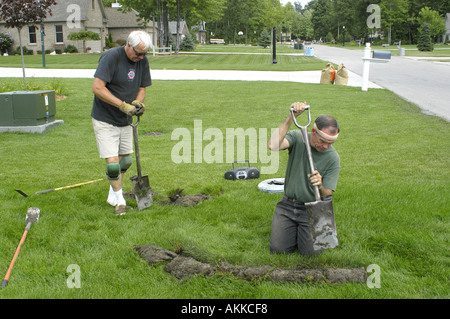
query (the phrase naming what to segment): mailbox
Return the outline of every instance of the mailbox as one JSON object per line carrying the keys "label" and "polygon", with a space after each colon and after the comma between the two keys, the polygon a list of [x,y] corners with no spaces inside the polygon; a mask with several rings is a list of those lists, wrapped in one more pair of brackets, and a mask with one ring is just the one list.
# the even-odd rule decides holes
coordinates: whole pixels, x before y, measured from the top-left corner
{"label": "mailbox", "polygon": [[54,91],[42,91],[17,91],[0,93],[0,126],[37,126],[55,121],[56,105]]}
{"label": "mailbox", "polygon": [[374,50],[372,53],[372,58],[377,59],[384,59],[386,60],[391,59],[391,52],[389,51],[380,51]]}

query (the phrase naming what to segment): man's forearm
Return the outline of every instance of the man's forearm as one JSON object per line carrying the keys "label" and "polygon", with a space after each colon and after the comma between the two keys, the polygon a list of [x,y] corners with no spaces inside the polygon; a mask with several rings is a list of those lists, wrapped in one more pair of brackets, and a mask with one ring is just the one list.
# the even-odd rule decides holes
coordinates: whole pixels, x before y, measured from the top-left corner
{"label": "man's forearm", "polygon": [[330,189],[326,189],[328,188],[323,187],[323,185],[320,185],[319,188],[319,192],[321,196],[322,197],[331,196],[333,193],[334,192]]}
{"label": "man's forearm", "polygon": [[137,100],[141,102],[142,103],[144,102],[146,94],[146,89],[142,87],[139,90],[135,100]]}
{"label": "man's forearm", "polygon": [[95,79],[93,87],[93,92],[97,97],[103,101],[116,107],[120,107],[123,101],[116,97],[103,85],[101,81],[96,81]]}
{"label": "man's forearm", "polygon": [[293,120],[291,116],[288,116],[279,126],[275,131],[270,140],[269,141],[269,149],[274,150],[280,150],[280,146],[281,146],[291,125]]}

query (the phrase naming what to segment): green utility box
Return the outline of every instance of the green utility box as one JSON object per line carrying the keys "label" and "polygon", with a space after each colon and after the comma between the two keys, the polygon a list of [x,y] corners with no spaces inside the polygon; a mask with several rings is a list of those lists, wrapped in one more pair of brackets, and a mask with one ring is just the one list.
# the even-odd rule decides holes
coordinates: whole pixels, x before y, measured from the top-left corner
{"label": "green utility box", "polygon": [[56,106],[55,97],[55,92],[50,90],[48,91],[40,90],[42,91],[16,91],[0,93],[0,126],[37,126],[55,121]]}

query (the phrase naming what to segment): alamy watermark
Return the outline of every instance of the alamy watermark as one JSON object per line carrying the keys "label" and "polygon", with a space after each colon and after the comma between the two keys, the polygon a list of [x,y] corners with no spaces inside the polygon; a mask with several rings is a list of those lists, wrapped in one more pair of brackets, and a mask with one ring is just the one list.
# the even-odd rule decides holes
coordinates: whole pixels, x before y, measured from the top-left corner
{"label": "alamy watermark", "polygon": [[367,8],[367,13],[371,13],[367,19],[366,21],[367,27],[371,29],[374,28],[380,29],[381,25],[381,11],[379,5],[375,4],[370,4]]}
{"label": "alamy watermark", "polygon": [[366,283],[368,288],[372,289],[375,288],[381,288],[381,269],[379,265],[375,264],[372,264],[367,267],[367,273],[371,273],[368,277]]}
{"label": "alamy watermark", "polygon": [[69,29],[77,29],[81,28],[81,9],[79,5],[75,4],[71,4],[67,6],[66,11],[69,14],[66,20],[66,23]]}
{"label": "alamy watermark", "polygon": [[277,172],[279,167],[279,153],[276,151],[269,152],[268,147],[268,142],[271,135],[276,131],[275,127],[270,130],[270,136],[268,136],[269,129],[265,128],[248,128],[244,130],[243,128],[226,128],[225,133],[220,128],[208,128],[203,131],[203,124],[202,120],[194,120],[193,135],[188,128],[176,128],[172,133],[171,140],[180,141],[174,145],[171,152],[171,158],[173,162],[177,164],[184,163],[233,163],[234,160],[241,160],[248,159],[250,163],[256,163],[267,164],[267,166],[262,166],[260,170],[261,174],[272,174]]}
{"label": "alamy watermark", "polygon": [[70,274],[66,281],[67,287],[71,289],[74,288],[81,288],[81,273],[79,265],[75,264],[71,264],[66,268],[66,272]]}

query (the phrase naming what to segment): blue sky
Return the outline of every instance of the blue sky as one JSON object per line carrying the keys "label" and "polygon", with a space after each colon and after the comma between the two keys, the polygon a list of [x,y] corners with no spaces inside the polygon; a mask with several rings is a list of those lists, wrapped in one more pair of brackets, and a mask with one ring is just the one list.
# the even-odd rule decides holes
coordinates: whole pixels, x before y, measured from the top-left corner
{"label": "blue sky", "polygon": [[309,0],[280,0],[281,4],[284,5],[288,2],[291,2],[293,4],[295,2],[300,2],[302,5],[302,7],[306,7],[304,6],[309,2],[311,1]]}

